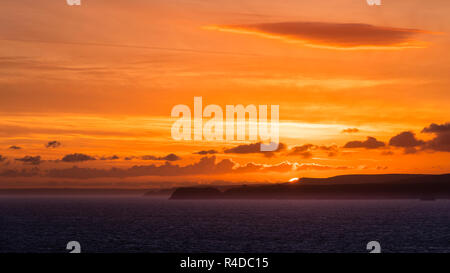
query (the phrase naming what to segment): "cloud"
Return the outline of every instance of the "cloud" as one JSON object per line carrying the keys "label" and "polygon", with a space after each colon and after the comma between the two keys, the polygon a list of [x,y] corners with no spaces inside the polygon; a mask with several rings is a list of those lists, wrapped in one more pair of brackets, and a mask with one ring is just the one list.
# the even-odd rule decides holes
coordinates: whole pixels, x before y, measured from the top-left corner
{"label": "cloud", "polygon": [[446,152],[450,152],[450,133],[441,133],[443,134],[438,134],[435,138],[427,142],[426,147],[426,149],[430,149],[436,151]]}
{"label": "cloud", "polygon": [[324,145],[320,146],[312,144],[305,144],[300,146],[296,146],[290,149],[288,155],[301,156],[306,159],[311,157],[313,156],[312,151],[317,150],[321,150],[327,152],[329,157],[332,157],[338,154],[338,149],[337,145],[326,146]]}
{"label": "cloud", "polygon": [[333,145],[329,146],[319,146],[318,149],[323,150],[328,152],[328,156],[331,157],[336,156],[338,152],[338,150],[339,150],[337,145]]}
{"label": "cloud", "polygon": [[64,156],[62,159],[63,162],[80,162],[87,161],[96,160],[94,157],[87,155],[79,153],[75,153],[73,154],[69,154]]}
{"label": "cloud", "polygon": [[384,151],[380,154],[386,156],[394,155],[394,152],[390,151]]}
{"label": "cloud", "polygon": [[215,150],[204,150],[197,152],[193,153],[193,154],[204,155],[212,154],[216,154],[219,152]]}
{"label": "cloud", "polygon": [[199,175],[226,174],[238,173],[252,173],[285,172],[309,170],[332,170],[330,169],[341,170],[349,169],[352,167],[344,166],[332,166],[309,163],[297,164],[299,163],[283,162],[273,165],[259,164],[251,162],[244,165],[241,165],[229,159],[224,159],[217,162],[215,156],[201,158],[198,162],[182,166],[173,164],[169,162],[158,166],[153,164],[140,166],[135,166],[128,168],[113,168],[109,169],[81,168],[75,166],[71,168],[61,169],[51,169],[44,173],[43,176],[51,177],[64,178],[84,179],[113,177],[118,178],[149,176],[176,176]]}
{"label": "cloud", "polygon": [[286,42],[293,43],[299,43],[309,47],[335,49],[391,49],[414,48],[424,47],[424,42],[419,42],[416,37],[420,34],[431,34],[432,32],[422,30],[402,28],[378,26],[368,24],[354,23],[338,23],[316,22],[280,22],[276,23],[265,23],[241,25],[231,25],[209,26],[205,27],[205,29],[229,32],[234,33],[252,35],[256,35],[263,38],[276,39]]}
{"label": "cloud", "polygon": [[424,133],[450,133],[450,122],[447,122],[447,123],[440,125],[433,123],[429,126],[424,128],[421,132]]}
{"label": "cloud", "polygon": [[168,155],[163,157],[158,157],[150,155],[146,155],[141,157],[142,160],[152,160],[171,161],[175,161],[180,160],[182,159],[178,156],[172,153]]}
{"label": "cloud", "polygon": [[0,162],[2,162],[6,160],[7,158],[1,155],[0,156]]}
{"label": "cloud", "polygon": [[385,145],[385,143],[377,140],[376,138],[368,136],[366,141],[352,141],[345,144],[344,148],[356,148],[375,149],[386,146]]}
{"label": "cloud", "polygon": [[168,161],[164,164],[159,166],[152,164],[151,165],[135,166],[126,169],[116,168],[106,169],[84,168],[73,167],[66,169],[52,169],[48,171],[47,176],[51,177],[72,178],[77,178],[82,179],[104,177],[118,177],[122,178],[127,177],[152,176],[176,176],[202,174],[218,174],[231,172],[236,164],[232,161],[228,159],[225,159],[216,163],[216,159],[214,155],[211,157],[203,157],[198,162],[184,166],[177,165],[173,165]]}
{"label": "cloud", "polygon": [[353,168],[348,166],[338,166],[324,165],[312,163],[298,163],[285,161],[277,164],[261,164],[250,162],[244,165],[239,164],[230,159],[225,159],[218,161],[215,156],[201,158],[198,162],[182,166],[173,164],[167,161],[162,165],[154,165],[156,164],[147,165],[133,166],[129,168],[114,168],[106,169],[71,167],[72,168],[55,168],[47,170],[39,170],[38,168],[18,170],[11,169],[0,172],[0,176],[5,177],[28,177],[35,176],[55,178],[85,179],[102,178],[121,178],[134,177],[153,176],[170,177],[177,176],[200,175],[229,174],[254,173],[269,173],[274,172],[281,173],[298,171],[319,170],[344,170]]}
{"label": "cloud", "polygon": [[301,163],[303,164],[299,164],[296,168],[297,171],[310,170],[345,170],[352,169],[352,167],[348,166],[336,166],[324,165],[313,163]]}
{"label": "cloud", "polygon": [[41,175],[40,169],[36,167],[33,167],[35,168],[18,170],[12,169],[7,169],[0,172],[0,177],[31,177]]}
{"label": "cloud", "polygon": [[45,146],[47,147],[45,148],[56,148],[62,145],[61,144],[59,141],[52,141],[48,142]]}
{"label": "cloud", "polygon": [[14,145],[13,145],[9,147],[9,149],[14,150],[18,150],[23,149],[21,147]]}
{"label": "cloud", "polygon": [[430,150],[437,151],[446,152],[450,152],[450,123],[447,122],[447,123],[440,125],[434,123],[427,127],[422,130],[423,133],[433,133],[437,136],[431,140],[426,143],[425,148]]}
{"label": "cloud", "polygon": [[261,142],[257,142],[259,143],[249,144],[245,144],[237,146],[232,148],[226,149],[225,148],[224,153],[243,154],[261,153],[268,157],[271,157],[275,155],[275,153],[282,151],[286,149],[286,145],[280,142],[276,151],[261,151]]}
{"label": "cloud", "polygon": [[415,147],[421,146],[425,144],[425,142],[416,138],[414,133],[410,131],[406,131],[399,134],[395,136],[390,139],[389,144],[391,146],[405,148],[405,153],[408,154],[416,153],[417,151]]}
{"label": "cloud", "polygon": [[14,160],[19,161],[20,161],[24,163],[24,164],[37,165],[41,164],[42,163],[41,158],[41,156],[26,156],[22,158],[18,158]]}
{"label": "cloud", "polygon": [[412,147],[416,147],[425,144],[425,142],[416,138],[414,133],[410,131],[406,131],[399,134],[391,138],[389,142],[389,145],[397,147],[401,147],[405,148]]}
{"label": "cloud", "polygon": [[314,149],[315,149],[316,146],[312,144],[304,144],[306,145],[296,146],[290,149],[290,153],[289,151],[288,155],[297,155],[302,157],[306,159],[309,158],[311,158],[313,155],[311,151]]}
{"label": "cloud", "polygon": [[103,161],[110,160],[116,160],[120,159],[120,157],[116,155],[114,155],[112,156],[106,157],[104,156],[99,159]]}
{"label": "cloud", "polygon": [[348,128],[341,131],[343,133],[355,133],[359,132],[359,129],[357,128]]}

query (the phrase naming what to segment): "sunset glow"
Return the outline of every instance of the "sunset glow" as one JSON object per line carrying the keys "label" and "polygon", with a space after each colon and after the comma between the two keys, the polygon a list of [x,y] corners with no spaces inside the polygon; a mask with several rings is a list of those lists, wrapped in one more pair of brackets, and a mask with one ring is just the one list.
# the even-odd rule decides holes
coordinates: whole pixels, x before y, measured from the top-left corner
{"label": "sunset glow", "polygon": [[[30,5],[31,1],[8,1],[2,3],[0,35],[0,188],[56,187],[123,188],[164,188],[179,185],[295,182],[302,177],[325,177],[342,174],[421,173],[438,174],[450,172],[450,94],[449,65],[450,1],[437,1],[423,12],[403,8],[406,1],[393,1],[381,16],[363,1],[338,0],[309,2],[252,0],[245,1],[254,13],[243,13],[228,1],[162,1],[138,1],[131,6],[125,1],[85,1],[81,7],[68,7],[64,1],[44,1],[39,5]],[[227,105],[279,105],[279,146],[276,151],[264,152],[259,151],[261,140],[188,140],[174,140],[170,133],[175,119],[170,116],[174,105],[186,105],[194,110],[194,97],[203,97],[203,105],[216,105],[225,110]],[[203,127],[210,118],[203,118]]]}

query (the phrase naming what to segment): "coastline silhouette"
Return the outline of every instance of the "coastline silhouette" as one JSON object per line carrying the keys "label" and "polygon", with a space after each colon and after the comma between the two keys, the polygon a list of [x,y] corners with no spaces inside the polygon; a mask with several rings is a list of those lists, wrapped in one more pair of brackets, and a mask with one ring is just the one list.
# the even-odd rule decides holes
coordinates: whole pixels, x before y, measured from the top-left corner
{"label": "coastline silhouette", "polygon": [[425,200],[446,199],[450,199],[450,174],[436,175],[392,174],[385,175],[350,175],[336,176],[328,178],[302,178],[293,183],[284,183],[267,185],[249,186],[246,185],[234,187],[223,191],[213,187],[185,187],[176,189],[169,199],[175,200],[188,199],[418,199]]}

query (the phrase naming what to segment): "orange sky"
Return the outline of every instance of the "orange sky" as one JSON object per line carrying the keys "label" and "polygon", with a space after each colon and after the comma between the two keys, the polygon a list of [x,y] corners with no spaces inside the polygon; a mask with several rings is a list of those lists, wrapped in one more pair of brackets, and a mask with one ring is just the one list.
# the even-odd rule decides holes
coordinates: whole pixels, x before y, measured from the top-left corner
{"label": "orange sky", "polygon": [[[450,1],[384,0],[381,7],[368,6],[364,0],[271,1],[265,0],[211,0],[207,1],[173,0],[82,0],[81,7],[68,6],[64,0],[3,0],[0,12],[0,179],[0,187],[164,187],[197,183],[279,182],[302,176],[322,177],[352,173],[446,173],[450,171],[450,94],[449,65]],[[216,142],[200,141],[174,141],[171,137],[171,108],[179,103],[193,107],[193,96],[202,96],[204,105],[271,105],[280,105],[280,140],[285,149],[272,154],[239,152],[239,145],[253,145],[251,141]],[[58,141],[54,146],[46,147],[49,141]]]}

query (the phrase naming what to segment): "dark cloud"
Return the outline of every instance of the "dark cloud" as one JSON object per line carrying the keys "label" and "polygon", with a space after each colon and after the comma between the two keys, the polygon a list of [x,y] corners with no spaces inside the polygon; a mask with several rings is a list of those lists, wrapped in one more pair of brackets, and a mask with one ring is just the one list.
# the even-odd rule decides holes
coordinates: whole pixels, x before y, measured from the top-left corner
{"label": "dark cloud", "polygon": [[22,158],[18,158],[14,160],[19,161],[20,161],[24,163],[24,164],[37,165],[41,164],[42,163],[41,158],[40,156],[26,156]]}
{"label": "dark cloud", "polygon": [[332,145],[330,146],[318,146],[319,151],[320,150],[323,150],[328,152],[328,156],[331,157],[336,156],[338,154],[338,150],[339,150],[337,145]]}
{"label": "dark cloud", "polygon": [[305,45],[321,47],[340,48],[353,48],[364,47],[368,48],[387,47],[406,47],[417,46],[417,34],[430,33],[422,30],[391,27],[377,26],[368,24],[352,23],[303,22],[280,22],[278,23],[266,23],[243,25],[214,26],[209,28],[225,31],[237,32],[239,33],[260,35],[265,37],[278,38],[282,40],[298,41]]}
{"label": "dark cloud", "polygon": [[343,130],[342,129],[342,133],[355,133],[359,132],[359,129],[355,128],[348,128]]}
{"label": "dark cloud", "polygon": [[63,162],[70,162],[68,163],[75,162],[80,162],[87,161],[96,160],[95,157],[94,157],[87,155],[79,153],[75,153],[73,154],[69,154],[64,156],[62,159]]}
{"label": "dark cloud", "polygon": [[112,155],[114,156],[105,157],[105,156],[100,158],[100,160],[104,160],[102,161],[109,160],[116,160],[120,159],[120,157],[116,155]]}
{"label": "dark cloud", "polygon": [[261,153],[268,157],[272,157],[273,156],[278,152],[282,151],[286,149],[286,145],[282,143],[279,143],[277,150],[273,151],[261,151],[261,142],[256,143],[240,145],[232,148],[226,149],[225,148],[224,153],[243,154]]}
{"label": "dark cloud", "polygon": [[312,152],[315,150],[321,150],[327,152],[328,152],[328,156],[331,157],[337,155],[338,151],[338,147],[336,145],[326,146],[324,145],[320,146],[312,144],[304,144],[306,145],[296,146],[290,149],[288,155],[301,156],[306,159],[311,157],[313,156]]}
{"label": "dark cloud", "polygon": [[439,133],[435,138],[431,140],[426,143],[426,149],[430,149],[436,151],[446,152],[450,152],[450,133]]}
{"label": "dark cloud", "polygon": [[12,169],[7,169],[0,172],[0,177],[31,177],[41,175],[40,169],[36,167],[33,167],[35,168],[18,170]]}
{"label": "dark cloud", "polygon": [[46,172],[45,176],[51,177],[68,178],[83,179],[113,177],[118,178],[148,176],[176,176],[220,174],[231,173],[250,173],[255,172],[259,173],[276,172],[284,172],[310,170],[332,170],[330,169],[341,170],[349,169],[352,167],[344,166],[330,166],[311,163],[298,164],[287,162],[283,162],[275,165],[259,164],[251,162],[241,166],[230,159],[224,159],[217,162],[215,156],[201,158],[198,162],[196,162],[185,166],[175,165],[169,162],[158,166],[153,164],[151,165],[135,166],[125,169],[119,168],[103,169],[74,167],[65,169],[52,169]]}
{"label": "dark cloud", "polygon": [[429,126],[423,129],[422,132],[423,133],[450,133],[450,124],[448,121],[447,123],[440,125],[433,123]]}
{"label": "dark cloud", "polygon": [[180,160],[182,159],[178,156],[172,153],[168,155],[163,157],[158,157],[150,155],[146,155],[141,157],[142,160],[146,160],[167,161],[175,161]]}
{"label": "dark cloud", "polygon": [[248,144],[240,145],[239,146],[224,150],[225,153],[245,154],[254,153],[261,153],[261,143],[256,143],[252,144]]}
{"label": "dark cloud", "polygon": [[59,141],[52,141],[48,142],[45,146],[47,147],[45,148],[56,148],[62,145],[61,144]]}
{"label": "dark cloud", "polygon": [[416,153],[417,151],[416,147],[424,145],[425,143],[424,141],[417,139],[414,133],[410,131],[406,131],[399,134],[395,136],[390,139],[389,144],[391,146],[405,148],[405,153],[409,154]]}
{"label": "dark cloud", "polygon": [[422,130],[423,133],[431,133],[435,134],[435,137],[431,140],[426,143],[425,148],[430,150],[437,151],[446,152],[450,152],[450,123],[447,122],[447,123],[440,125],[434,123],[427,127]]}
{"label": "dark cloud", "polygon": [[197,152],[193,153],[193,154],[204,155],[212,154],[216,154],[219,152],[215,150],[204,150]]}
{"label": "dark cloud", "polygon": [[385,146],[385,143],[377,140],[376,138],[368,136],[366,141],[352,141],[345,144],[344,148],[356,148],[375,149],[380,148]]}
{"label": "dark cloud", "polygon": [[202,174],[218,174],[232,172],[236,164],[229,159],[225,159],[216,163],[216,159],[213,155],[212,157],[204,157],[198,162],[184,166],[173,165],[167,161],[165,164],[159,166],[152,164],[153,165],[136,166],[126,169],[115,168],[107,169],[83,168],[74,167],[67,169],[53,169],[48,171],[47,175],[51,177],[76,178],[84,179],[88,178],[107,177],[122,177],[155,176],[176,176]]}
{"label": "dark cloud", "polygon": [[13,145],[9,147],[9,149],[14,150],[18,150],[23,149],[21,147],[14,145]]}
{"label": "dark cloud", "polygon": [[306,145],[296,146],[290,149],[290,153],[289,151],[288,155],[293,155],[300,156],[306,159],[309,158],[311,158],[313,155],[311,151],[314,149],[315,149],[316,146],[312,144],[304,144]]}
{"label": "dark cloud", "polygon": [[302,164],[287,162],[282,162],[278,164],[261,164],[250,162],[244,165],[239,164],[230,159],[225,159],[217,161],[215,156],[201,158],[198,162],[182,166],[173,164],[167,161],[162,165],[154,165],[156,164],[135,166],[128,168],[114,168],[106,169],[71,167],[72,168],[56,168],[48,170],[39,170],[39,168],[18,170],[11,169],[0,172],[0,176],[5,177],[26,177],[35,176],[57,178],[86,179],[99,178],[122,178],[131,177],[154,176],[170,177],[175,176],[202,175],[225,174],[256,173],[262,173],[277,172],[281,173],[294,171],[317,170],[343,170],[353,168],[346,166],[331,166],[312,163],[302,163]]}

